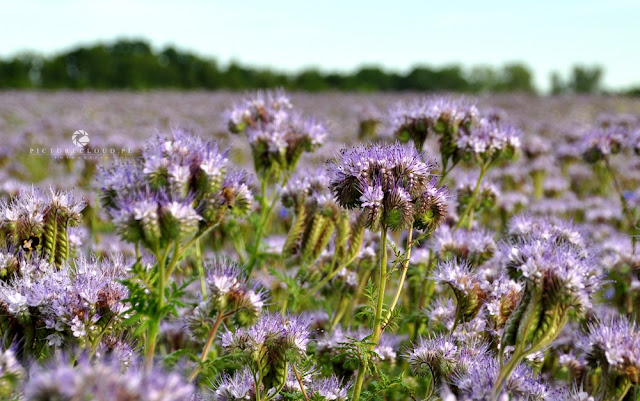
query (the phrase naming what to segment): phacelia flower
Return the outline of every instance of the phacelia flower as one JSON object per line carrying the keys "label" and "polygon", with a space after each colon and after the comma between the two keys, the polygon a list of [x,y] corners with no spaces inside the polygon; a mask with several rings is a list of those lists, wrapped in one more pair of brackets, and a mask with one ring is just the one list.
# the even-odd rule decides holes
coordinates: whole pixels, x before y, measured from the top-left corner
{"label": "phacelia flower", "polygon": [[250,211],[253,202],[246,173],[228,170],[227,151],[221,151],[216,142],[208,142],[176,129],[169,138],[158,135],[147,143],[142,153],[142,159],[135,161],[118,161],[100,170],[98,179],[102,193],[102,203],[123,238],[129,242],[140,243],[154,253],[173,241],[185,242],[219,222],[229,210],[234,215],[244,215]]}
{"label": "phacelia flower", "polygon": [[435,281],[448,284],[452,290],[457,300],[456,315],[457,322],[467,322],[474,318],[485,301],[487,297],[487,293],[483,287],[483,280],[468,263],[453,261],[441,263],[437,266],[433,276]]}
{"label": "phacelia flower", "polygon": [[256,172],[262,176],[282,170],[288,172],[293,171],[301,155],[305,152],[310,152],[322,145],[327,134],[325,126],[315,119],[306,119],[301,116],[290,111],[292,106],[287,96],[282,91],[276,92],[259,92],[254,96],[245,99],[240,103],[235,105],[227,114],[229,128],[232,133],[245,133],[251,146]]}
{"label": "phacelia flower", "polygon": [[[614,386],[623,379],[636,385],[640,382],[640,330],[635,323],[621,317],[616,319],[604,320],[589,324],[587,331],[581,339],[581,347],[586,354],[588,363],[594,368],[600,367],[606,383],[610,386]],[[615,393],[615,389],[607,389]]]}
{"label": "phacelia flower", "polygon": [[193,386],[174,373],[168,374],[158,371],[147,374],[136,366],[132,367],[125,372],[121,372],[121,365],[107,359],[93,362],[84,356],[73,366],[63,358],[59,358],[48,366],[40,367],[34,367],[24,387],[24,399],[28,401],[36,401],[57,399],[68,400],[94,399],[101,401],[118,401],[129,400],[152,401],[182,401],[190,399],[194,392]]}
{"label": "phacelia flower", "polygon": [[331,169],[332,175],[330,184],[334,195],[340,206],[348,209],[359,208],[366,217],[366,226],[374,230],[380,226],[396,231],[406,229],[414,222],[417,212],[420,221],[425,218],[426,207],[416,207],[416,203],[423,197],[428,199],[438,191],[431,180],[431,171],[435,164],[430,161],[423,161],[423,155],[412,148],[396,144],[394,145],[377,145],[361,146],[343,151],[334,161]]}
{"label": "phacelia flower", "polygon": [[305,354],[310,335],[308,321],[296,316],[285,316],[277,314],[263,314],[256,324],[246,329],[241,328],[225,332],[222,337],[222,344],[224,351],[228,353],[239,352],[253,374],[261,374],[266,388],[277,387],[286,381],[287,365],[291,358]]}
{"label": "phacelia flower", "polygon": [[397,104],[389,110],[389,120],[390,130],[400,141],[405,142],[412,140],[420,150],[429,135],[438,134],[445,136],[453,135],[458,131],[474,124],[479,117],[479,112],[476,106],[462,99],[430,98],[406,104]]}
{"label": "phacelia flower", "polygon": [[619,127],[611,127],[609,128],[600,128],[594,129],[586,133],[582,142],[582,151],[583,159],[589,163],[593,163],[620,152],[626,143],[626,130]]}

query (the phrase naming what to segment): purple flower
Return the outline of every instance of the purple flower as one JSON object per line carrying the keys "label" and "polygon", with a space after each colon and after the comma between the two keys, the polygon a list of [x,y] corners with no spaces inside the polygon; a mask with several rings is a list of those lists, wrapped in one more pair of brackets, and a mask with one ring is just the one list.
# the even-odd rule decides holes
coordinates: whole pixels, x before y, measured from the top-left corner
{"label": "purple flower", "polygon": [[211,399],[214,401],[238,401],[255,400],[255,386],[256,388],[254,377],[248,369],[244,369],[237,371],[232,375],[225,373],[221,374],[217,380]]}
{"label": "purple flower", "polygon": [[415,208],[419,198],[429,199],[430,194],[434,194],[434,184],[431,180],[431,171],[435,164],[430,161],[423,161],[423,155],[413,148],[395,144],[393,145],[379,145],[359,146],[342,152],[333,162],[331,169],[331,188],[336,199],[341,206],[349,209],[358,207],[364,213],[367,227],[376,230],[379,225],[396,231],[408,228],[414,221],[416,212],[421,220],[425,218],[427,206]]}
{"label": "purple flower", "polygon": [[104,401],[138,400],[143,401],[181,401],[189,399],[193,396],[194,390],[193,386],[174,373],[167,374],[160,371],[154,371],[150,374],[146,374],[136,366],[130,368],[123,372],[119,363],[106,359],[91,362],[87,357],[83,357],[74,365],[70,364],[64,357],[55,360],[48,365],[43,367],[37,366],[32,369],[30,376],[24,387],[24,396],[26,401],[34,401],[56,399],[97,399]]}
{"label": "purple flower", "polygon": [[212,307],[217,310],[228,310],[233,311],[243,309],[249,310],[255,316],[259,315],[267,299],[267,291],[256,286],[250,285],[248,279],[244,273],[241,266],[230,260],[219,257],[205,262],[206,282],[209,289],[209,293],[213,303]]}
{"label": "purple flower", "polygon": [[474,126],[469,131],[461,130],[456,139],[457,152],[464,158],[478,161],[480,163],[486,163],[500,158],[504,158],[508,159],[512,158],[520,147],[520,131],[515,128],[499,122],[495,122],[482,119],[478,125]]}
{"label": "purple flower", "polygon": [[619,153],[626,144],[627,138],[629,135],[627,129],[616,126],[614,127],[592,129],[585,134],[581,143],[583,159],[589,163],[594,163],[607,157],[610,155]]}
{"label": "purple flower", "polygon": [[640,331],[636,324],[622,317],[614,319],[603,320],[588,324],[587,333],[583,335],[580,346],[586,354],[587,362],[594,368],[600,367],[605,380],[610,384],[616,383],[619,378],[624,378],[635,384],[640,383]]}
{"label": "purple flower", "polygon": [[[291,316],[283,316],[277,312],[273,314],[263,314],[256,324],[248,328],[236,328],[233,332],[228,330],[222,335],[222,346],[225,352],[229,353],[238,352],[241,356],[252,373],[257,375],[261,371],[266,388],[277,387],[285,381],[287,361],[300,355],[305,355],[310,336],[308,321],[301,317]],[[265,365],[263,361],[270,361],[270,365]]]}
{"label": "purple flower", "polygon": [[459,130],[461,126],[468,126],[475,123],[480,116],[476,106],[462,99],[434,98],[429,98],[406,104],[397,104],[389,110],[389,131],[402,142],[413,141],[417,148],[422,149],[424,142],[430,134],[439,134],[448,135]]}
{"label": "purple flower", "polygon": [[474,318],[485,301],[487,297],[487,293],[483,287],[483,281],[477,272],[467,263],[461,263],[454,260],[446,262],[440,263],[436,268],[432,278],[436,281],[448,284],[457,299],[456,316],[456,322],[467,322]]}
{"label": "purple flower", "polygon": [[433,238],[429,241],[429,246],[440,259],[445,260],[454,258],[460,261],[466,261],[473,265],[480,265],[491,258],[495,254],[497,247],[493,233],[482,229],[464,230],[460,230],[454,231],[451,227],[444,225],[434,233]]}
{"label": "purple flower", "polygon": [[158,135],[147,142],[139,162],[116,162],[111,166],[101,169],[98,179],[102,193],[102,203],[123,238],[130,242],[141,243],[153,252],[163,248],[172,241],[186,242],[221,219],[228,210],[237,215],[244,215],[251,209],[252,198],[248,185],[248,177],[242,172],[228,172],[227,151],[221,151],[216,142],[208,142],[179,130],[174,130],[169,138]]}
{"label": "purple flower", "polygon": [[113,334],[123,329],[120,323],[126,318],[130,307],[126,301],[130,291],[119,281],[128,277],[128,262],[121,257],[115,255],[108,259],[87,258],[81,257],[72,261],[72,265],[63,264],[59,271],[55,266],[45,265],[35,269],[25,265],[22,275],[5,282],[0,282],[0,308],[11,316],[27,319],[28,324],[37,324],[40,328],[37,340],[47,339],[48,343],[59,344],[63,335],[70,339],[76,338],[81,342],[93,337],[99,330],[111,330]]}
{"label": "purple flower", "polygon": [[348,391],[351,384],[350,382],[345,384],[343,380],[333,375],[327,378],[319,378],[313,379],[309,387],[309,392],[312,397],[323,400],[348,401]]}
{"label": "purple flower", "polygon": [[[495,358],[488,356],[478,358],[467,366],[466,369],[458,371],[452,379],[452,383],[462,399],[478,401],[493,399],[493,389],[497,379],[499,371],[499,366],[498,362]],[[506,380],[504,386],[498,399],[537,400],[558,399],[550,397],[551,388],[534,374],[534,372],[523,364],[518,364],[512,373]]]}
{"label": "purple flower", "polygon": [[277,92],[259,92],[254,96],[246,98],[226,113],[229,128],[232,133],[245,133],[251,146],[256,171],[262,176],[273,173],[279,169],[289,172],[293,171],[302,153],[313,151],[323,144],[327,134],[326,127],[316,119],[307,119],[298,114],[288,111],[293,107],[283,91]]}

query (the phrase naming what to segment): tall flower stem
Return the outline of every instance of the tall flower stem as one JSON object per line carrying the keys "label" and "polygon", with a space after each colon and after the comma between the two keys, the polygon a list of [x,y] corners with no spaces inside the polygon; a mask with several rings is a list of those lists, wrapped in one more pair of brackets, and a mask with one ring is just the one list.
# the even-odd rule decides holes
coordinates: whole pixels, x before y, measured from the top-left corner
{"label": "tall flower stem", "polygon": [[497,401],[501,390],[506,380],[511,374],[515,368],[520,362],[524,356],[522,352],[521,347],[517,347],[508,362],[503,366],[501,366],[493,391],[493,400]]}
{"label": "tall flower stem", "polygon": [[203,300],[207,293],[206,288],[206,279],[205,272],[202,260],[202,252],[201,243],[199,239],[194,243],[195,255],[195,264],[198,274],[200,283],[201,291],[203,298]]}
{"label": "tall flower stem", "polygon": [[[259,249],[266,225],[270,219],[272,213],[278,199],[277,192],[273,195],[270,201],[267,201],[267,184],[271,174],[267,172],[267,174],[262,182],[261,189],[261,209],[260,218],[256,229],[256,233],[250,257],[247,263],[246,268],[249,275],[253,270],[258,260]],[[280,185],[284,187],[287,183],[290,176],[286,175]]]}
{"label": "tall flower stem", "polygon": [[[629,208],[626,200],[622,192],[622,189],[619,183],[616,175],[609,161],[607,154],[603,157],[607,170],[613,181],[615,189],[619,197],[626,218],[629,225],[629,229],[633,229],[636,224],[635,223],[634,218]],[[635,254],[636,246],[636,237],[632,236],[632,248]]]}
{"label": "tall flower stem", "polygon": [[[229,314],[225,314],[219,311],[217,317],[209,334],[201,355],[200,360],[201,364],[205,362],[207,358],[211,347],[215,338],[220,325],[223,320]],[[189,382],[193,381],[201,371],[201,365],[196,367],[192,373],[189,377]]]}
{"label": "tall flower stem", "polygon": [[[381,231],[379,280],[378,285],[378,296],[371,342],[372,342],[372,349],[378,342],[382,332],[382,313],[384,302],[384,298],[387,276],[387,229],[384,225]],[[365,357],[362,356],[359,363],[358,370],[352,401],[358,401],[361,393],[364,380],[365,367]]]}
{"label": "tall flower stem", "polygon": [[[457,224],[454,229],[454,232],[458,230],[466,220],[475,204],[476,199],[481,185],[482,180],[488,170],[489,164],[486,163],[481,166],[480,174],[476,183],[474,190],[467,206],[463,212],[459,217],[459,220]],[[468,228],[472,227],[471,226],[471,221],[469,218]]]}
{"label": "tall flower stem", "polygon": [[398,286],[396,293],[387,313],[385,321],[388,322],[392,315],[394,309],[401,295],[403,289],[404,283],[406,276],[411,255],[413,227],[412,224],[408,231],[407,244],[407,248],[406,255],[403,262],[401,274]]}
{"label": "tall flower stem", "polygon": [[387,275],[387,227],[382,227],[381,244],[381,251],[378,290],[378,295],[376,311],[374,321],[373,336],[372,341],[377,344],[377,343],[380,338],[382,330],[382,314],[384,303],[384,296],[386,287]]}
{"label": "tall flower stem", "polygon": [[303,384],[302,379],[296,367],[295,363],[292,363],[292,368],[301,391],[305,400],[305,401],[309,401],[309,399],[306,393],[306,391]]}
{"label": "tall flower stem", "polygon": [[158,265],[158,278],[156,295],[157,297],[157,304],[155,316],[151,319],[147,333],[145,349],[145,370],[149,373],[153,366],[153,360],[155,352],[157,337],[159,330],[160,323],[162,319],[162,310],[164,307],[164,297],[166,282],[166,261],[170,247],[168,244],[163,253],[157,252],[156,257]]}

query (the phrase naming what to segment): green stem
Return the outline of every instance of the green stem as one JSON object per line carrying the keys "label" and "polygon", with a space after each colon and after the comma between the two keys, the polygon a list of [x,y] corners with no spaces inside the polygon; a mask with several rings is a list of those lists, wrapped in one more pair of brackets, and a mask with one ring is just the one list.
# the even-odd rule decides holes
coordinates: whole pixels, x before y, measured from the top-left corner
{"label": "green stem", "polygon": [[[457,224],[454,229],[454,232],[458,230],[466,219],[473,207],[475,203],[476,198],[480,188],[482,180],[488,170],[488,163],[481,166],[480,174],[476,183],[474,190],[467,206],[463,212],[459,217],[459,220]],[[470,228],[470,221],[468,228]]]}
{"label": "green stem", "polygon": [[[615,189],[618,195],[621,202],[622,207],[629,226],[629,230],[633,230],[636,224],[635,223],[634,218],[629,208],[626,200],[622,192],[622,189],[607,156],[608,155],[604,155],[604,160],[606,168],[612,179],[614,184]],[[634,253],[635,253],[636,243],[636,237],[632,236],[632,244]]]}
{"label": "green stem", "polygon": [[[372,335],[372,346],[375,346],[378,342],[381,336],[382,320],[382,311],[384,303],[384,298],[387,275],[387,242],[387,228],[383,226],[381,233],[380,265],[379,272],[378,293],[378,297],[374,321],[374,325]],[[364,380],[364,376],[365,366],[364,357],[361,357],[359,362],[358,373],[356,380],[352,401],[358,401],[361,393]]]}
{"label": "green stem", "polygon": [[506,365],[502,366],[493,389],[493,400],[497,401],[505,381],[510,376],[512,372],[515,368],[520,362],[524,356],[519,348],[516,348],[513,354],[509,360]]}
{"label": "green stem", "polygon": [[393,311],[399,299],[402,292],[407,272],[411,254],[412,243],[413,225],[410,226],[407,239],[407,249],[405,258],[402,266],[402,270],[401,274],[400,279],[396,293],[387,313],[385,321],[388,322],[391,317]]}
{"label": "green stem", "polygon": [[378,299],[374,321],[374,324],[372,342],[377,344],[378,341],[382,333],[382,314],[384,303],[384,296],[386,287],[387,273],[387,227],[382,227],[381,244],[381,257],[379,274],[378,293]]}
{"label": "green stem", "polygon": [[358,401],[361,393],[363,381],[364,381],[364,364],[361,359],[358,369],[358,370],[355,387],[354,388],[354,392],[352,397],[352,401]]}
{"label": "green stem", "polygon": [[[269,220],[278,198],[277,193],[273,195],[272,199],[268,204],[266,201],[266,190],[268,178],[272,174],[268,173],[267,174],[261,185],[261,204],[262,208],[259,223],[256,229],[256,234],[248,263],[246,268],[249,275],[253,270],[257,262],[258,258],[259,249],[266,224]],[[288,181],[288,174],[282,182],[281,186],[285,186]]]}
{"label": "green stem", "polygon": [[160,323],[162,319],[162,310],[164,306],[164,296],[166,281],[166,261],[170,246],[168,244],[161,256],[160,252],[156,252],[156,257],[158,264],[158,279],[156,291],[157,301],[157,306],[155,314],[151,319],[147,335],[146,343],[145,364],[145,368],[147,372],[150,372],[153,366],[153,358],[155,353],[156,341]]}
{"label": "green stem", "polygon": [[199,277],[202,297],[205,299],[207,293],[206,278],[205,272],[202,259],[202,253],[201,244],[198,238],[194,244],[195,250],[195,263]]}
{"label": "green stem", "polygon": [[[622,390],[620,395],[617,399],[617,401],[623,401],[630,388],[632,387],[632,385],[631,381],[627,381],[627,382]],[[632,398],[635,399],[637,398]]]}

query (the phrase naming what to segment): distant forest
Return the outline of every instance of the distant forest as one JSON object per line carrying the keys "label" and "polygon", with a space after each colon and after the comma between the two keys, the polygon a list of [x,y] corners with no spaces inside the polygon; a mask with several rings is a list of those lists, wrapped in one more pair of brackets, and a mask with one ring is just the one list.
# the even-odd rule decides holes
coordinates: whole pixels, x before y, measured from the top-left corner
{"label": "distant forest", "polygon": [[[405,74],[389,71],[376,66],[364,66],[350,73],[326,72],[312,68],[289,74],[265,68],[255,68],[232,63],[223,68],[214,59],[202,57],[170,46],[156,52],[148,42],[140,40],[121,40],[114,43],[82,46],[48,57],[25,53],[9,58],[0,59],[0,88],[26,89],[31,88],[54,89],[128,89],[141,90],[157,88],[192,89],[217,89],[240,90],[275,87],[312,92],[330,90],[347,91],[445,91],[478,93],[483,92],[538,92],[533,82],[533,73],[526,65],[519,63],[510,63],[500,67],[482,66],[467,68],[455,64],[441,67],[417,66]],[[555,94],[568,93],[602,93],[601,83],[603,72],[602,67],[576,65],[563,79],[558,72],[551,76],[551,92]],[[623,93],[640,96],[640,87]]]}

